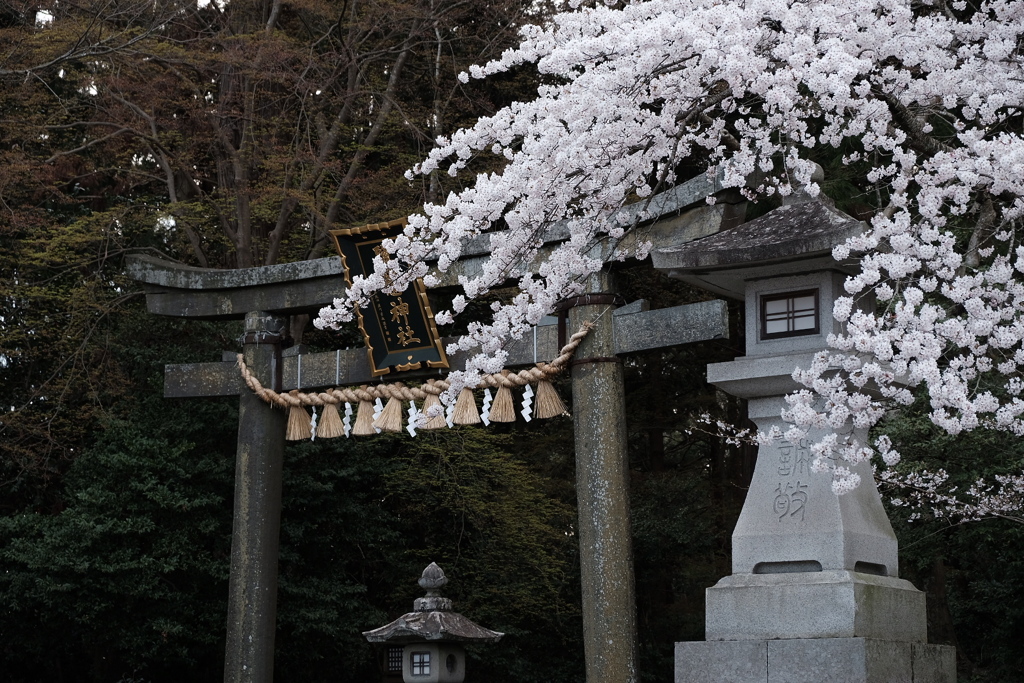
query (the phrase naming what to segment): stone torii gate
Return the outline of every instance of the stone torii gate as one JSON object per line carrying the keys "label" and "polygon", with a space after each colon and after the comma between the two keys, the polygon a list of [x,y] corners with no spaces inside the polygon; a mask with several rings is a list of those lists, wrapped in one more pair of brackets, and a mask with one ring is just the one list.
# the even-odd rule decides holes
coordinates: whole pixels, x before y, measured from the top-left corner
{"label": "stone torii gate", "polygon": [[[570,330],[596,318],[596,324],[577,350],[571,373],[574,422],[586,672],[588,683],[629,683],[637,680],[635,606],[630,523],[622,355],[728,336],[727,304],[719,300],[652,311],[639,301],[604,315],[615,288],[607,271],[592,276],[586,290],[591,296],[573,300],[567,314]],[[304,353],[302,346],[283,348],[287,316],[314,312],[331,303],[344,287],[339,257],[241,270],[197,269],[138,255],[129,259],[128,272],[145,287],[148,311],[160,315],[215,320],[245,319],[243,350],[245,363],[263,385],[279,391],[375,382],[364,348],[322,353]],[[239,420],[224,681],[228,683],[269,683],[273,678],[281,488],[286,414],[264,403],[244,386],[232,353],[221,362],[174,365],[165,367],[165,397],[239,396]],[[656,219],[645,224],[641,235],[658,247],[680,245],[743,221],[744,204],[715,179],[701,176],[654,197],[647,204],[623,209],[630,218],[643,209]],[[558,355],[555,325],[541,326],[511,347],[508,366],[529,365]],[[464,257],[442,276],[440,287],[456,285],[459,275],[476,273],[488,254],[486,234],[464,249]],[[558,224],[547,233],[546,250],[568,237]],[[451,368],[464,368],[465,356],[451,356]],[[423,371],[402,376],[409,379],[429,376]],[[719,201],[710,207],[703,200],[717,194]]]}

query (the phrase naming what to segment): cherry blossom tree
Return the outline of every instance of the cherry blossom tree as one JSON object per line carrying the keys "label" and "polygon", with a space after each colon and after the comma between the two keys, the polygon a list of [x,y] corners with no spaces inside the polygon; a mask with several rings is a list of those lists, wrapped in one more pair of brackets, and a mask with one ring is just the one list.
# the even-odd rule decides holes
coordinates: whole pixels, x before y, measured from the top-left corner
{"label": "cherry blossom tree", "polygon": [[[478,276],[461,278],[464,291],[437,320],[447,323],[472,299],[511,279],[521,292],[508,303],[495,305],[491,322],[473,325],[458,346],[480,351],[454,386],[502,367],[504,341],[523,333],[602,265],[599,251],[614,247],[645,213],[618,211],[673,184],[678,166],[700,160],[752,199],[791,192],[799,184],[816,195],[809,152],[831,147],[885,199],[864,233],[834,250],[835,259],[860,263],[833,312],[847,330],[828,339],[833,349],[793,375],[808,388],[789,397],[787,439],[825,433],[814,445],[817,469],[832,472],[838,494],[858,484],[844,463],[857,463],[878,453],[891,465],[899,455],[884,442],[874,447],[855,436],[876,424],[890,406],[912,402],[912,387],[923,386],[931,400],[931,420],[952,434],[985,426],[1024,435],[1024,314],[1024,249],[1019,231],[1024,204],[1023,71],[1024,1],[862,0],[840,3],[823,0],[660,0],[590,5],[570,0],[571,9],[522,30],[522,43],[491,63],[471,68],[464,81],[532,66],[543,79],[534,101],[514,104],[445,139],[409,175],[471,172],[480,159],[504,157],[502,172],[478,174],[473,185],[425,208],[388,247],[394,256],[319,316],[320,326],[338,325],[369,294],[412,277],[429,277],[428,259],[444,272],[459,257],[467,240],[490,232],[491,256]],[[563,221],[569,238],[538,260],[545,232],[555,221]],[[646,257],[644,242],[621,257]],[[866,296],[878,301],[873,309],[857,305]]]}

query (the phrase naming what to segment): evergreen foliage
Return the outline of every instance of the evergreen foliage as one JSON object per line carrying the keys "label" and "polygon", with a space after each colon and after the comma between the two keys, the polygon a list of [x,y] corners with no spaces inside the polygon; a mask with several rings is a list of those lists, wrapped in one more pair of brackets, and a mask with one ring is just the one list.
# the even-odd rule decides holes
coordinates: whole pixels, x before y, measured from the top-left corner
{"label": "evergreen foliage", "polygon": [[[929,640],[956,646],[962,679],[970,683],[988,683],[1015,680],[1024,668],[1024,598],[1019,588],[1024,580],[1024,525],[996,519],[960,523],[927,515],[908,521],[911,514],[905,507],[889,507],[889,514],[900,542],[902,575],[928,594]],[[995,475],[1024,469],[1024,443],[1010,434],[984,430],[952,437],[929,421],[927,399],[921,395],[912,406],[889,417],[882,426],[905,456],[899,467],[934,470],[944,466],[951,474],[951,487],[965,489],[978,479],[990,479]]]}

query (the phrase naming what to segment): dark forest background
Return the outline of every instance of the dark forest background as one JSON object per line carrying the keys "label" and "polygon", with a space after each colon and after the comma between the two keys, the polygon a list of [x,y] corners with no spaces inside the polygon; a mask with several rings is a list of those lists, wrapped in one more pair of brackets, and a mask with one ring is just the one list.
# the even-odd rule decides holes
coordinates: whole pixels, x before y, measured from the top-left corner
{"label": "dark forest background", "polygon": [[[517,26],[544,15],[544,4],[497,0],[232,0],[227,4],[114,0],[49,3],[2,0],[0,4],[0,602],[0,680],[26,682],[217,681],[222,672],[236,429],[237,400],[163,400],[163,364],[219,360],[222,350],[238,350],[239,324],[155,319],[122,269],[127,253],[146,253],[196,266],[228,269],[326,256],[325,229],[396,219],[472,179],[434,175],[411,183],[402,176],[443,135],[532,92],[538,78],[527,70],[463,86],[456,74],[514,44]],[[410,609],[422,567],[434,560],[445,569],[458,610],[508,637],[470,653],[470,681],[555,683],[583,681],[571,422],[552,421],[288,445],[286,452],[276,675],[278,681],[379,680],[380,653],[359,635]],[[703,638],[703,590],[729,571],[729,539],[757,453],[691,427],[702,412],[742,426],[744,406],[705,385],[704,365],[736,356],[743,339],[731,338],[626,360],[633,528],[643,681],[671,681],[673,642]],[[1024,527],[999,519],[958,525],[893,512],[905,575],[928,593],[930,638],[958,646],[962,681],[1015,681],[1024,669]],[[999,434],[942,437],[915,405],[887,425],[908,461],[949,467],[962,481],[1022,467],[1024,448]],[[704,296],[633,262],[619,274],[627,299],[647,298],[654,309],[697,300]],[[870,211],[870,197],[840,172],[830,173],[829,192],[851,212]],[[291,327],[313,351],[359,345],[354,333],[317,334],[299,317]]]}

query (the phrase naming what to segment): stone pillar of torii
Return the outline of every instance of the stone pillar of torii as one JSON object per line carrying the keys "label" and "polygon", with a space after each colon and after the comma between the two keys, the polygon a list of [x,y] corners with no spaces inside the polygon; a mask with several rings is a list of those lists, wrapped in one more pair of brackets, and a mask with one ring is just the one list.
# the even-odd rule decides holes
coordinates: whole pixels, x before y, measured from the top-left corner
{"label": "stone pillar of torii", "polygon": [[[719,300],[650,311],[642,301],[618,308],[607,272],[590,278],[587,295],[567,303],[569,326],[576,326],[606,311],[576,352],[572,374],[586,670],[588,683],[631,683],[636,681],[636,627],[621,356],[728,336],[727,304]],[[301,347],[283,348],[287,316],[315,312],[332,302],[344,285],[339,257],[242,270],[198,269],[138,255],[129,260],[129,273],[145,287],[148,311],[160,315],[215,320],[245,320],[244,357],[246,365],[263,386],[282,392],[375,382],[364,348],[305,354]],[[273,678],[278,546],[286,414],[261,401],[243,384],[233,351],[222,362],[168,365],[165,370],[165,397],[239,396],[240,403],[224,681],[234,683],[269,683]],[[624,211],[629,215],[643,210],[655,218],[643,221],[642,235],[658,248],[678,245],[741,223],[745,205],[735,192],[722,190],[719,177],[701,176]],[[541,326],[510,348],[509,367],[531,365],[558,355],[555,326]],[[459,275],[476,271],[487,255],[486,234],[443,276],[441,286],[455,286]],[[568,237],[564,228],[556,225],[548,232],[547,249]],[[465,357],[450,357],[452,368],[464,367]],[[719,199],[713,206],[704,201],[712,194]]]}

